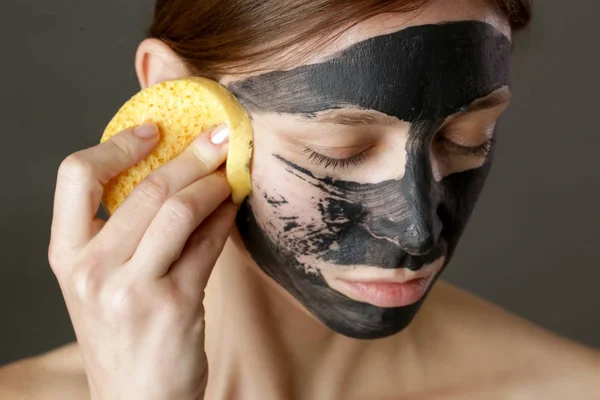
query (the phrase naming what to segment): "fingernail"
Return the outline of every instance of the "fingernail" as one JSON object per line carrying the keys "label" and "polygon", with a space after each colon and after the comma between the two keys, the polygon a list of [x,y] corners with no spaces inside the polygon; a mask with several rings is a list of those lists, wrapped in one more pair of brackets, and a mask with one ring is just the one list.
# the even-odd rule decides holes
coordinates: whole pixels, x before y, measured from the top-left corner
{"label": "fingernail", "polygon": [[155,137],[158,133],[158,128],[156,124],[154,123],[146,123],[136,127],[133,131],[134,134],[139,137],[145,139],[147,139]]}
{"label": "fingernail", "polygon": [[227,125],[223,124],[222,124],[215,128],[215,129],[211,134],[211,142],[214,144],[221,144],[227,141],[229,137],[230,133],[230,129]]}

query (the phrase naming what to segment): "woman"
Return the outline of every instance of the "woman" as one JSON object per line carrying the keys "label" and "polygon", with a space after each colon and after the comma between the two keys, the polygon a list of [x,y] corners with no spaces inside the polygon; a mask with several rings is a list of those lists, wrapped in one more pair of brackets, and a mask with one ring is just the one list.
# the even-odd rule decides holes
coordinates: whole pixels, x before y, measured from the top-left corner
{"label": "woman", "polygon": [[530,12],[526,1],[508,0],[398,1],[164,0],[158,2],[150,38],[140,43],[135,66],[142,87],[183,76],[202,75],[225,84],[250,112],[254,124],[253,193],[239,209],[229,201],[229,185],[219,168],[227,153],[227,126],[202,133],[187,151],[143,181],[107,223],[94,218],[101,196],[101,184],[146,156],[156,143],[156,126],[146,125],[123,132],[108,142],[68,156],[59,169],[49,259],[61,287],[78,339],[76,343],[12,365],[0,371],[0,397],[47,399],[400,399],[600,399],[600,355],[596,351],[556,336],[437,279],[450,261],[492,162],[494,125],[509,102],[508,62],[514,32],[527,24]]}

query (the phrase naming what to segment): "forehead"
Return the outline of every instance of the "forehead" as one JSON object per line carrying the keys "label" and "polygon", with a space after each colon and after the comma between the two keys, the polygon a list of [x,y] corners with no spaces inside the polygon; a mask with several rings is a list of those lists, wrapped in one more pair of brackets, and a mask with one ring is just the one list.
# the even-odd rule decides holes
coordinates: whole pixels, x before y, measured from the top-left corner
{"label": "forehead", "polygon": [[[484,22],[491,25],[499,32],[511,41],[511,31],[507,19],[487,0],[431,0],[424,6],[415,11],[406,13],[390,13],[378,15],[347,29],[334,40],[328,41],[327,45],[319,52],[310,51],[312,43],[305,43],[290,47],[278,60],[267,60],[262,64],[261,74],[273,71],[290,70],[301,66],[321,63],[331,58],[345,49],[374,37],[386,35],[411,27],[421,25],[439,24],[445,22],[451,22],[471,20]],[[224,76],[220,81],[225,85],[253,76],[244,74]],[[289,64],[285,61],[289,58],[302,60],[300,62]]]}
{"label": "forehead", "polygon": [[411,26],[389,34],[373,37],[347,47],[322,62],[303,65],[288,71],[275,71],[233,82],[228,86],[248,110],[311,115],[326,110],[351,107],[370,109],[410,122],[438,119],[458,112],[472,102],[508,85],[508,72],[510,49],[509,39],[490,24],[477,20],[470,20]]}

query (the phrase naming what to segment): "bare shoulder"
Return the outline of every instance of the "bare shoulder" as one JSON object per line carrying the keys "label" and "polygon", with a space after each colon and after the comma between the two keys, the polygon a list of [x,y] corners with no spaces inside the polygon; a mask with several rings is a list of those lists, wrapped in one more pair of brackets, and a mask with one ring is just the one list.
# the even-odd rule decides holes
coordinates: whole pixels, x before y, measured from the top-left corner
{"label": "bare shoulder", "polygon": [[600,399],[600,350],[576,342],[552,332],[479,297],[440,280],[438,289],[431,292],[431,304],[429,310],[424,306],[424,311],[430,313],[435,312],[435,322],[450,338],[453,343],[459,343],[460,358],[466,360],[466,365],[470,365],[473,373],[485,371],[492,380],[511,382],[523,395],[516,398],[572,399]]}
{"label": "bare shoulder", "polygon": [[76,343],[72,343],[47,352],[35,357],[27,358],[0,368],[0,398],[27,400],[84,400],[89,398],[86,378],[78,348]]}

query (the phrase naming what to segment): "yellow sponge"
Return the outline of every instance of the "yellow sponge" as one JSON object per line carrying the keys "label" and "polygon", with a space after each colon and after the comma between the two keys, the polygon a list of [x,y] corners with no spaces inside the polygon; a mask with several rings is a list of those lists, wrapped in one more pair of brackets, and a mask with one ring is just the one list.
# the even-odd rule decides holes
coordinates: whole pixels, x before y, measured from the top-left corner
{"label": "yellow sponge", "polygon": [[246,111],[226,88],[214,81],[198,77],[190,77],[160,83],[141,91],[124,104],[107,126],[101,138],[101,142],[128,128],[148,122],[153,122],[158,125],[160,133],[159,142],[148,157],[128,170],[123,172],[105,185],[102,203],[110,216],[141,180],[153,170],[166,163],[183,151],[198,134],[210,127],[225,122],[231,130],[226,168],[227,178],[232,190],[232,200],[239,205],[251,191],[250,167],[253,144],[253,135],[251,121]]}

